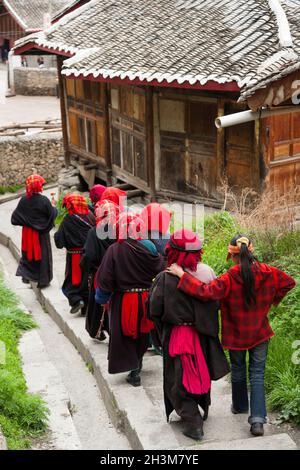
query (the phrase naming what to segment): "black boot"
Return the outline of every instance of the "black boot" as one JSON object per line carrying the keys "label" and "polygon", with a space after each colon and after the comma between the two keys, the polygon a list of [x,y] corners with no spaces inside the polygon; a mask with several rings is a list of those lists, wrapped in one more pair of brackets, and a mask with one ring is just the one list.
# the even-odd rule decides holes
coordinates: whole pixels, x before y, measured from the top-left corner
{"label": "black boot", "polygon": [[71,314],[75,314],[79,312],[83,307],[84,309],[84,302],[85,301],[81,300],[73,306],[72,307],[70,311]]}
{"label": "black boot", "polygon": [[101,331],[98,337],[94,338],[101,342],[105,340],[106,339],[106,335],[105,335],[104,331]]}
{"label": "black boot", "polygon": [[140,374],[139,370],[134,370],[129,373],[126,379],[127,382],[131,385],[135,387],[137,387],[141,385],[141,381]]}
{"label": "black boot", "polygon": [[262,423],[260,423],[256,422],[251,425],[250,431],[252,435],[257,437],[265,435],[264,434],[264,427]]}
{"label": "black boot", "polygon": [[196,428],[190,425],[191,426],[186,426],[183,432],[184,435],[195,440],[202,440],[203,436],[204,436],[203,429],[202,427],[198,427]]}
{"label": "black boot", "polygon": [[30,281],[27,279],[23,277],[22,278],[22,282],[25,284],[30,284]]}
{"label": "black boot", "polygon": [[242,411],[237,411],[233,406],[232,404],[231,406],[231,410],[232,414],[248,414],[248,410]]}

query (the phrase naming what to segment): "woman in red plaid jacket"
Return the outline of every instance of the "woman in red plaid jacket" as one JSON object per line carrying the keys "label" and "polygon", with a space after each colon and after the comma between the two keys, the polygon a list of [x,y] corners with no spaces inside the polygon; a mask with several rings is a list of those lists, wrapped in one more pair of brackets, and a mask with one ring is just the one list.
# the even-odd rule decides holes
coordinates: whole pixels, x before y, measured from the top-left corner
{"label": "woman in red plaid jacket", "polygon": [[264,377],[269,340],[274,334],[268,320],[268,314],[272,305],[276,306],[295,285],[294,279],[278,269],[258,262],[253,254],[253,245],[245,235],[237,235],[232,239],[228,249],[228,259],[231,258],[234,264],[227,272],[208,284],[203,283],[188,273],[184,272],[182,268],[175,264],[167,269],[169,273],[178,276],[180,280],[177,287],[184,292],[202,300],[219,300],[221,305],[222,323],[222,343],[224,348],[229,349],[231,363],[232,379],[232,410],[233,414],[248,413],[249,405],[247,387],[246,353],[249,352],[249,374],[251,390],[250,397],[250,416],[248,421],[251,426],[250,432],[256,436],[262,436],[264,432],[263,425],[266,421],[266,411]]}

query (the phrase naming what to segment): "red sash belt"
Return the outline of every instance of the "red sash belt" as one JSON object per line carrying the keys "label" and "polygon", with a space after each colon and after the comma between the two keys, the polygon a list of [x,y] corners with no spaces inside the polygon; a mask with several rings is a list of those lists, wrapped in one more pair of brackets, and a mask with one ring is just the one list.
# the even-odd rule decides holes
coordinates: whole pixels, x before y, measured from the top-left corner
{"label": "red sash belt", "polygon": [[82,279],[82,273],[80,265],[81,258],[83,251],[81,248],[76,248],[74,249],[68,250],[68,253],[71,254],[71,259],[72,279],[72,286],[76,286],[80,284]]}
{"label": "red sash belt", "polygon": [[31,228],[26,226],[24,226],[22,230],[22,252],[26,253],[26,254],[28,261],[40,261],[42,257],[41,254],[41,248],[40,244],[39,233]]}
{"label": "red sash belt", "polygon": [[205,358],[202,349],[198,334],[195,328],[188,326],[173,326],[169,344],[169,354],[171,357],[180,356],[183,371],[182,382],[185,389],[190,393],[199,395],[208,393],[211,387],[211,382],[209,373]]}
{"label": "red sash belt", "polygon": [[139,297],[141,297],[141,300],[143,312],[140,324],[140,333],[149,333],[154,327],[154,323],[146,318],[146,301],[149,295],[149,291],[143,291],[141,292],[125,292],[123,295],[122,306],[121,321],[122,331],[124,335],[132,338],[137,339],[138,335],[138,327]]}

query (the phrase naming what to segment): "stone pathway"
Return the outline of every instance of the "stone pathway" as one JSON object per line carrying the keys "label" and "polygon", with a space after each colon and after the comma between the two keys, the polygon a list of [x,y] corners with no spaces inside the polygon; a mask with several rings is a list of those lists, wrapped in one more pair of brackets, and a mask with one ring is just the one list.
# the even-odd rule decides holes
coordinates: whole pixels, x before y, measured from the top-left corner
{"label": "stone pathway", "polygon": [[[167,424],[165,420],[162,390],[162,362],[160,357],[148,352],[145,358],[142,379],[143,386],[135,389],[129,386],[125,381],[126,374],[109,375],[107,371],[107,343],[97,343],[90,339],[84,328],[84,318],[70,316],[67,300],[61,292],[60,287],[63,281],[65,260],[62,252],[53,247],[54,267],[55,272],[52,285],[47,289],[40,291],[34,287],[38,299],[66,336],[93,370],[104,403],[115,426],[123,430],[133,449],[187,449],[191,450],[226,449],[295,449],[296,445],[287,433],[282,433],[280,428],[270,424],[266,425],[265,438],[254,438],[249,436],[249,426],[244,415],[237,416],[231,414],[230,409],[231,400],[230,385],[226,378],[213,384],[212,395],[212,404],[209,416],[204,428],[205,438],[199,445],[181,434],[181,424],[175,413],[172,417],[171,424]],[[10,226],[10,215],[16,204],[16,200],[0,205],[0,242],[9,248],[17,259],[19,252],[21,229]]]}
{"label": "stone pathway", "polygon": [[7,90],[7,70],[4,65],[0,64],[0,126],[7,125],[13,123],[25,123],[42,120],[51,119],[60,119],[60,106],[59,101],[56,97],[40,96],[17,96],[6,98],[5,94]]}

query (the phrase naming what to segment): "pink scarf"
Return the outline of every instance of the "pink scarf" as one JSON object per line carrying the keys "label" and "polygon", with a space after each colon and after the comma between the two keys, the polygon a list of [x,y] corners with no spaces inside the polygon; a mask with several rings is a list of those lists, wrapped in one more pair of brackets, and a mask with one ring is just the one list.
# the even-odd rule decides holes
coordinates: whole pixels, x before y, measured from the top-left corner
{"label": "pink scarf", "polygon": [[180,356],[183,370],[182,384],[189,393],[199,395],[209,393],[211,386],[211,382],[209,373],[202,349],[197,331],[193,327],[187,326],[174,326],[171,334],[169,346],[169,353],[171,357]]}

